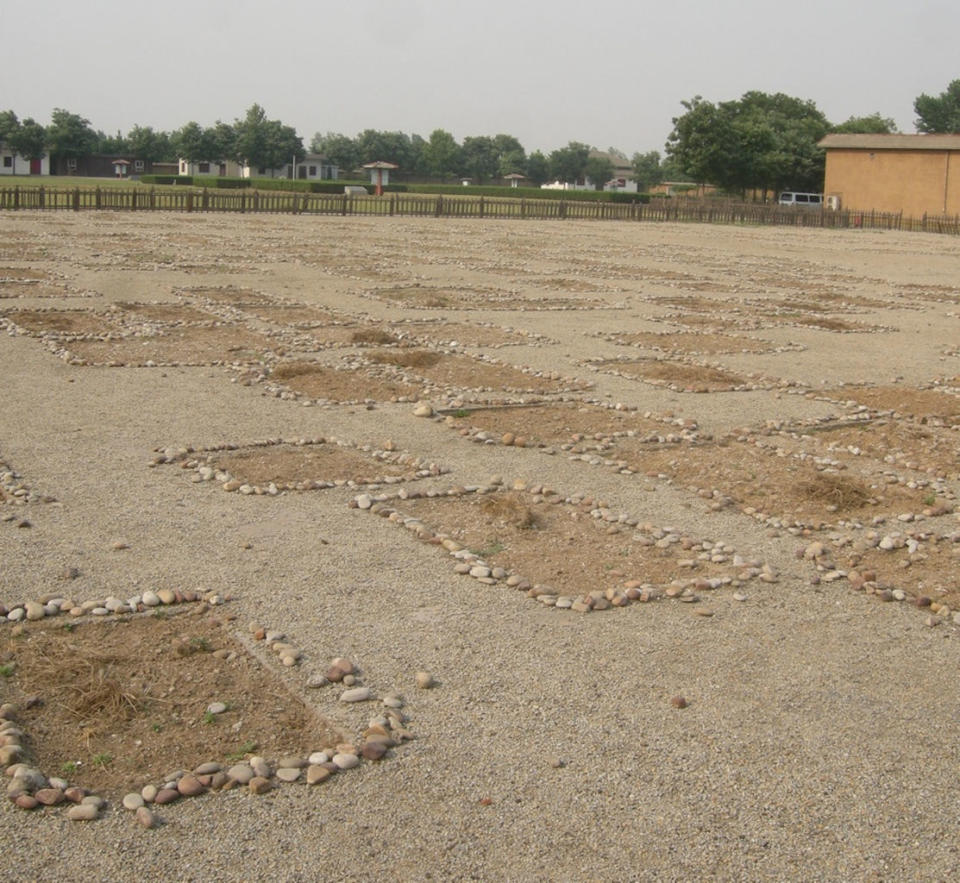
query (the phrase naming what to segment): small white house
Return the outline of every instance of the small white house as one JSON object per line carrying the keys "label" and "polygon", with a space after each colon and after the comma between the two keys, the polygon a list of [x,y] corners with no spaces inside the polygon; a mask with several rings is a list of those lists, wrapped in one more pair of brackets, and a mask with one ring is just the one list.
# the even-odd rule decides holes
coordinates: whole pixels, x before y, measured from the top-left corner
{"label": "small white house", "polygon": [[208,161],[192,161],[181,157],[178,161],[178,175],[241,177],[241,168],[239,164],[232,160]]}
{"label": "small white house", "polygon": [[292,163],[287,163],[279,168],[265,168],[253,167],[246,163],[241,168],[241,177],[248,178],[278,178],[289,179],[293,177],[302,180],[336,180],[339,176],[339,168],[331,163],[327,158],[319,154],[307,154],[304,158],[297,162],[292,176],[291,171]]}
{"label": "small white house", "polygon": [[630,178],[620,177],[616,177],[605,183],[603,189],[607,191],[633,193],[638,193],[639,189],[636,181]]}
{"label": "small white house", "polygon": [[5,145],[0,144],[0,175],[50,175],[49,157],[45,156],[40,159],[29,159],[18,154]]}

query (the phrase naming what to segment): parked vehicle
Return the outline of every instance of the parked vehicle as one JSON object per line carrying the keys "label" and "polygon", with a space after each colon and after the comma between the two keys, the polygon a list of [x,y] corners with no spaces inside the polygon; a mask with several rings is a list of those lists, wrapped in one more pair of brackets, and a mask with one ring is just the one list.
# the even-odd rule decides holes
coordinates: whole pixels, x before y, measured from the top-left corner
{"label": "parked vehicle", "polygon": [[823,193],[808,193],[787,191],[780,193],[778,200],[779,205],[820,209],[823,205]]}

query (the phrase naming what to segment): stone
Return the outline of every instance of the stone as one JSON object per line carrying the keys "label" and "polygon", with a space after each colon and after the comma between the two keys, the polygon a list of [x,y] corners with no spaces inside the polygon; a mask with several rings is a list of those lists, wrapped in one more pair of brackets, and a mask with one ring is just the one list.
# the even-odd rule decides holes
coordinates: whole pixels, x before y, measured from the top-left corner
{"label": "stone", "polygon": [[135,792],[132,792],[125,795],[122,799],[122,804],[125,809],[133,811],[144,807],[145,801],[142,795]]}
{"label": "stone", "polygon": [[42,804],[32,795],[25,793],[18,793],[14,799],[15,805],[22,809],[31,810]]}
{"label": "stone", "polygon": [[382,759],[387,752],[388,748],[387,743],[377,740],[371,740],[364,743],[361,749],[361,755],[365,760],[376,761]]}
{"label": "stone", "polygon": [[415,676],[415,680],[416,686],[420,689],[429,689],[435,686],[435,682],[431,674],[425,671],[418,671]]}
{"label": "stone", "polygon": [[306,780],[308,785],[312,785],[319,784],[325,781],[333,775],[332,771],[326,767],[318,764],[312,764],[307,768],[306,775]]}
{"label": "stone", "polygon": [[180,779],[177,785],[177,789],[181,795],[189,797],[198,795],[202,793],[206,790],[202,783],[193,774],[187,774]]}
{"label": "stone", "polygon": [[419,417],[432,417],[434,414],[434,410],[430,404],[421,402],[417,404],[413,412],[413,415]]}
{"label": "stone", "polygon": [[62,790],[58,788],[46,788],[35,791],[34,796],[39,803],[45,806],[55,806],[64,801],[64,794]]}
{"label": "stone", "polygon": [[249,764],[243,763],[234,765],[228,768],[226,772],[229,777],[241,784],[248,784],[255,775],[253,768]]}
{"label": "stone", "polygon": [[181,797],[179,790],[171,788],[160,788],[156,794],[153,802],[158,805],[164,805],[175,801]]}
{"label": "stone", "polygon": [[141,826],[147,829],[151,829],[156,827],[158,822],[158,818],[151,810],[144,806],[142,806],[136,809],[136,820]]}
{"label": "stone", "polygon": [[343,770],[351,769],[359,765],[360,761],[359,757],[355,754],[349,753],[338,753],[333,756],[332,761],[337,768]]}
{"label": "stone", "polygon": [[221,764],[216,762],[210,762],[199,765],[194,771],[194,775],[211,775],[220,772],[223,768]]}
{"label": "stone", "polygon": [[270,791],[273,786],[269,779],[261,776],[256,776],[249,781],[248,786],[249,789],[252,794],[261,795]]}
{"label": "stone", "polygon": [[301,770],[297,768],[282,767],[276,771],[276,778],[283,782],[290,783],[295,782],[301,777]]}
{"label": "stone", "polygon": [[366,701],[372,699],[372,690],[368,687],[358,687],[344,691],[339,698],[340,702],[352,703]]}
{"label": "stone", "polygon": [[143,787],[140,792],[141,796],[145,802],[150,803],[154,801],[157,795],[159,789],[154,785],[150,784]]}
{"label": "stone", "polygon": [[142,595],[141,602],[148,607],[154,607],[159,606],[161,602],[159,597],[155,591],[147,590]]}
{"label": "stone", "polygon": [[[221,702],[213,702],[208,705],[206,710],[208,714],[217,715],[227,712],[227,707],[226,703]],[[209,772],[215,772],[218,770],[212,770]]]}
{"label": "stone", "polygon": [[671,698],[671,705],[675,708],[682,709],[688,707],[688,701],[681,695],[676,695]]}
{"label": "stone", "polygon": [[94,804],[88,804],[87,803],[71,806],[67,811],[67,818],[73,821],[95,820],[99,814],[99,807]]}
{"label": "stone", "polygon": [[156,594],[161,603],[165,605],[175,604],[176,600],[176,595],[174,591],[169,589],[158,589]]}
{"label": "stone", "polygon": [[272,772],[270,766],[263,757],[255,756],[250,758],[249,764],[255,774],[255,777],[265,778],[269,778]]}

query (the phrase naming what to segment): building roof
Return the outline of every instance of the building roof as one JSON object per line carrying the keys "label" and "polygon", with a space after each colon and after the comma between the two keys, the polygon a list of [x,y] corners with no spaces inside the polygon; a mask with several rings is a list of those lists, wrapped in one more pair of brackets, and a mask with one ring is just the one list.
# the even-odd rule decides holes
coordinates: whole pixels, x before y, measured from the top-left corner
{"label": "building roof", "polygon": [[819,146],[828,149],[900,150],[960,150],[960,134],[828,134],[819,142]]}
{"label": "building roof", "polygon": [[515,179],[517,180],[526,179],[526,176],[518,173],[511,173],[504,176],[505,179]]}
{"label": "building roof", "polygon": [[396,164],[384,161],[377,161],[365,164],[364,163],[363,168],[380,169],[396,169],[400,167]]}

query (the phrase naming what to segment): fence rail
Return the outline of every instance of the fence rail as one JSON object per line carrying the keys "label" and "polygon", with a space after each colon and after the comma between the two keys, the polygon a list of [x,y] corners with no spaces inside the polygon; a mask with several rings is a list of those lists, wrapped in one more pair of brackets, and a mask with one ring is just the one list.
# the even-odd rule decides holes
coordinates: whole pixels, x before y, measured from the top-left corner
{"label": "fence rail", "polygon": [[928,215],[913,219],[897,213],[795,209],[776,205],[719,200],[689,199],[654,200],[647,204],[572,200],[508,199],[465,196],[392,193],[380,197],[276,191],[227,191],[186,188],[58,188],[14,186],[0,188],[0,210],[84,211],[88,210],[237,213],[275,213],[329,215],[380,215],[425,217],[606,220],[765,225],[845,229],[899,230],[960,235],[960,216]]}

